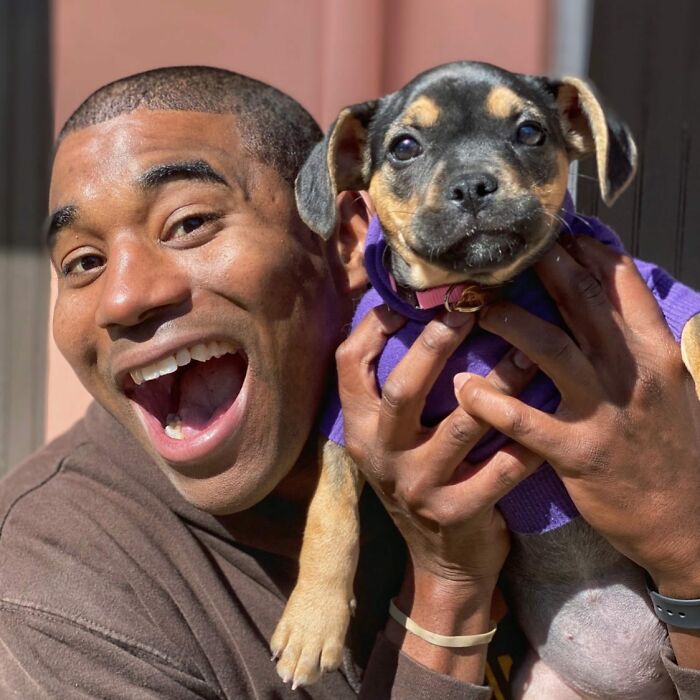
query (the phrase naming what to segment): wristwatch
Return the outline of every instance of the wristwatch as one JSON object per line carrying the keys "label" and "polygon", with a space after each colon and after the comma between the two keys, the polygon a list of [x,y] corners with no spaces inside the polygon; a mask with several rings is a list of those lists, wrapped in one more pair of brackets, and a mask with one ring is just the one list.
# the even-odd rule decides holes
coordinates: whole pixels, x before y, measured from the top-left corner
{"label": "wristwatch", "polygon": [[651,598],[652,604],[657,617],[665,623],[678,628],[696,630],[700,629],[700,599],[678,599],[672,598],[662,595],[653,589],[651,580],[648,580],[648,591]]}

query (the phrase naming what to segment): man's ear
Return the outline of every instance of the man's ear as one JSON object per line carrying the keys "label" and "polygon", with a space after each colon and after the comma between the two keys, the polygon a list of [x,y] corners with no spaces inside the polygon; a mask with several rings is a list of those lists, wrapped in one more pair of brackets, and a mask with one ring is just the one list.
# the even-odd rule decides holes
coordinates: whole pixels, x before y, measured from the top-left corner
{"label": "man's ear", "polygon": [[339,258],[345,271],[346,279],[346,291],[352,295],[363,292],[367,286],[369,281],[364,264],[364,249],[366,234],[371,219],[375,212],[370,197],[366,191],[351,191],[345,190],[337,198],[338,221],[336,242]]}
{"label": "man's ear", "polygon": [[353,105],[342,110],[326,135],[313,149],[298,175],[295,184],[295,193],[299,215],[307,226],[327,240],[334,232],[337,220],[336,196],[344,190],[367,190],[370,170],[370,152],[367,132],[370,121],[378,104],[378,100]]}
{"label": "man's ear", "polygon": [[604,109],[593,91],[592,87],[582,80],[574,77],[565,77],[559,80],[548,81],[551,90],[555,96],[568,152],[571,159],[579,159],[595,152],[598,178],[602,199],[610,207],[617,198],[626,188],[634,176],[637,165],[637,147],[627,126],[616,118],[610,111]]}

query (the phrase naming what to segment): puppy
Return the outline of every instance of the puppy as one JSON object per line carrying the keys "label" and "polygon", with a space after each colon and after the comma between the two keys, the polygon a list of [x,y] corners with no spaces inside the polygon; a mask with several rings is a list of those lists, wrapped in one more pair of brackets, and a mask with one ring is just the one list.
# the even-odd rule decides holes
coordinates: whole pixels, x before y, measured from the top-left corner
{"label": "puppy", "polygon": [[[570,161],[594,154],[602,197],[609,206],[632,180],[636,165],[636,147],[626,127],[605,111],[589,86],[575,77],[556,80],[511,73],[486,64],[461,62],[426,71],[394,94],[344,109],[302,169],[295,185],[301,219],[326,239],[336,227],[336,193],[345,190],[368,190],[377,212],[368,232],[364,261],[373,286],[357,308],[356,323],[371,307],[387,303],[410,319],[404,328],[390,339],[377,367],[381,385],[400,356],[440,308],[474,311],[496,294],[504,295],[541,317],[561,324],[558,312],[529,268],[564,231],[586,233],[619,248],[618,238],[598,221],[576,215],[566,192]],[[520,674],[520,698],[611,697],[632,699],[676,697],[658,655],[667,633],[649,605],[643,572],[619,554],[583,522],[551,467],[545,465],[498,504],[513,534],[513,547],[504,574],[513,610],[535,653]],[[271,642],[281,676],[296,686],[314,682],[322,671],[339,666],[353,602],[352,587],[358,552],[358,498],[362,483],[355,466],[342,447],[342,417],[329,415],[321,447],[319,483],[309,511],[301,557],[299,579]],[[475,331],[450,361],[428,399],[423,419],[430,425],[447,415],[456,405],[451,379],[458,370],[485,373],[508,351],[507,343],[482,331]],[[672,329],[681,343],[685,361],[698,386],[700,335],[700,297],[669,279],[667,283],[692,295],[688,308],[673,313]],[[560,398],[550,381],[540,373],[520,398],[547,411],[554,411]],[[489,435],[468,457],[480,461],[504,444],[503,436]],[[640,262],[640,270],[657,284],[662,271]]]}

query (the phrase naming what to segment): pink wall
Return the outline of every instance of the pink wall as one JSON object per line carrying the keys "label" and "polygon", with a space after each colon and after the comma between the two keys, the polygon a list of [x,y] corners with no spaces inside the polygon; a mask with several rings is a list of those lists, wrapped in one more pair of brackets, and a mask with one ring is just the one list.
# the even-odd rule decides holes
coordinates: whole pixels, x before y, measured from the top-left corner
{"label": "pink wall", "polygon": [[[449,60],[470,59],[490,61],[521,72],[545,72],[547,64],[549,0],[318,0],[54,0],[54,91],[57,128],[90,92],[112,79],[157,66],[198,63],[225,67],[257,77],[284,90],[303,103],[326,128],[341,107],[394,89],[420,70]],[[89,399],[54,346],[50,342],[47,396],[47,439],[57,435],[81,415]]]}

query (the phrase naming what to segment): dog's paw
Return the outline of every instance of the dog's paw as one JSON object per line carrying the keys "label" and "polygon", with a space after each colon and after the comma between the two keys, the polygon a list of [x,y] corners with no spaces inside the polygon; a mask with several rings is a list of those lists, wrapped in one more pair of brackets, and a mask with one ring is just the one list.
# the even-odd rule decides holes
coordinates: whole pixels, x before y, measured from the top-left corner
{"label": "dog's paw", "polygon": [[341,664],[346,633],[355,602],[337,594],[331,595],[317,588],[313,590],[303,590],[298,587],[292,593],[270,642],[273,660],[277,660],[277,672],[285,683],[292,682],[292,689],[315,683],[324,672],[336,669]]}

